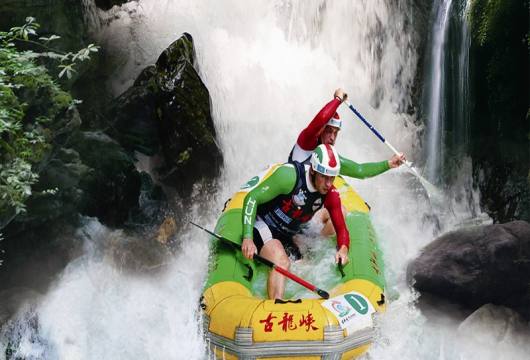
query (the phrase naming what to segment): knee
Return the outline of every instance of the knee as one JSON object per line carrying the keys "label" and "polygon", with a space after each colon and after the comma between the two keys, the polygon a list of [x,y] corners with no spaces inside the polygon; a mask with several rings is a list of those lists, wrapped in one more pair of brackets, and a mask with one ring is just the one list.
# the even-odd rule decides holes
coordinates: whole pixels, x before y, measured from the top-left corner
{"label": "knee", "polygon": [[283,268],[288,270],[290,268],[291,262],[287,255],[286,254],[282,254],[278,259],[277,261],[277,265],[281,266]]}

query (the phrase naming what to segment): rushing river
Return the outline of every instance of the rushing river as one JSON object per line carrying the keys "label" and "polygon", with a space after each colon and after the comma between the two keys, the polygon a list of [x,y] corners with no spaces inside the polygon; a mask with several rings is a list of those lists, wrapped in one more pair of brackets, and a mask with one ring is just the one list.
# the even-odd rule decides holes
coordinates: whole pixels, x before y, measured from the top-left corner
{"label": "rushing river", "polygon": [[[225,163],[216,189],[197,189],[199,201],[191,205],[185,217],[212,228],[225,200],[243,183],[268,163],[285,161],[298,133],[331,98],[335,88],[341,87],[347,90],[351,102],[396,147],[414,161],[422,159],[420,140],[422,128],[408,110],[412,103],[412,86],[417,70],[419,34],[415,34],[412,0],[358,0],[352,1],[296,0],[211,1],[203,0],[142,0],[111,10],[97,30],[100,41],[114,49],[111,55],[120,61],[111,85],[116,95],[128,88],[142,68],[155,61],[159,53],[185,31],[193,36],[196,48],[198,69],[211,95],[213,116]],[[195,229],[186,229],[176,239],[179,249],[161,271],[144,275],[127,272],[109,253],[109,241],[130,241],[122,231],[107,229],[94,219],[87,219],[75,237],[83,244],[83,253],[59,275],[50,290],[31,306],[23,307],[16,318],[0,331],[0,348],[25,359],[203,359],[208,357],[196,311],[207,267],[208,248],[207,236]],[[373,179],[349,181],[372,207],[372,217],[385,257],[389,304],[387,313],[378,322],[378,338],[366,357],[372,359],[446,359],[523,358],[524,353],[517,337],[511,337],[491,318],[456,331],[457,325],[444,308],[434,309],[428,317],[415,306],[416,295],[410,289],[406,279],[406,264],[440,233],[474,220],[479,215],[478,196],[471,188],[470,165],[464,160],[460,176],[446,192],[445,208],[433,208],[417,182],[403,169],[393,170]],[[337,143],[340,153],[359,162],[386,160],[392,155],[344,106],[338,111],[345,122]]]}

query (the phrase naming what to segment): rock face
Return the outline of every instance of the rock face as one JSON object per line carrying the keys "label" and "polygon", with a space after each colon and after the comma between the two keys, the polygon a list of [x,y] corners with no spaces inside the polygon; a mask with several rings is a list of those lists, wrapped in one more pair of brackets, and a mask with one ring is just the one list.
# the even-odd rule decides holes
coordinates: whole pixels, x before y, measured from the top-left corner
{"label": "rock face", "polygon": [[408,275],[414,287],[422,293],[426,293],[473,308],[477,308],[488,303],[510,307],[518,311],[526,317],[530,319],[530,284],[527,277],[530,272],[530,224],[524,221],[515,221],[506,224],[475,227],[448,233],[435,240],[424,249],[421,255],[409,265]]}
{"label": "rock face", "polygon": [[515,219],[530,221],[530,110],[528,100],[530,96],[530,65],[528,47],[528,39],[530,32],[528,10],[528,2],[504,0],[476,0],[471,3],[469,15],[471,33],[470,62],[470,80],[473,109],[471,116],[471,152],[475,174],[475,179],[479,185],[482,205],[496,222],[505,222]]}
{"label": "rock face", "polygon": [[81,210],[83,214],[98,217],[103,223],[113,226],[122,225],[126,220],[131,210],[137,208],[141,184],[140,174],[136,169],[132,160],[119,143],[100,131],[80,132],[74,141],[73,147],[78,151],[82,160],[89,168],[87,175],[80,179],[80,187],[85,193],[82,203]]}
{"label": "rock face", "polygon": [[118,98],[109,113],[109,117],[114,123],[112,136],[117,138],[128,150],[141,152],[147,155],[159,155],[163,161],[161,166],[157,169],[159,178],[164,184],[176,188],[182,194],[188,193],[192,185],[201,178],[212,178],[217,174],[222,158],[215,139],[215,131],[210,111],[210,99],[208,91],[194,67],[195,54],[191,35],[185,34],[161,53],[155,65],[146,68],[139,76],[132,87]]}
{"label": "rock face", "polygon": [[26,17],[30,16],[34,17],[41,26],[39,30],[39,35],[44,36],[51,34],[57,34],[61,36],[61,39],[55,41],[55,45],[62,50],[69,51],[82,47],[88,43],[89,31],[89,25],[85,19],[88,19],[85,6],[82,1],[64,0],[28,0],[24,1],[16,0],[2,0],[0,3],[0,30],[9,30],[11,27],[24,25]]}
{"label": "rock face", "polygon": [[114,6],[117,5],[121,5],[124,3],[128,2],[128,0],[95,0],[95,3],[97,7],[103,10],[108,10]]}

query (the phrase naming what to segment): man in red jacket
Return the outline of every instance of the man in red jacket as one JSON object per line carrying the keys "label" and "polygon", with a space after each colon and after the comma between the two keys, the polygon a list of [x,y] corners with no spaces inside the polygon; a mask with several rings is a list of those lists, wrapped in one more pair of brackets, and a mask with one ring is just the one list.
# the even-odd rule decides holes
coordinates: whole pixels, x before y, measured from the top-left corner
{"label": "man in red jacket", "polygon": [[[319,144],[334,145],[342,125],[342,121],[336,111],[342,102],[347,99],[347,94],[339,87],[334,93],[334,98],[324,106],[309,124],[299,135],[295,144],[292,149],[288,159],[289,162],[295,161],[303,163],[309,163],[312,152]],[[391,159],[378,162],[360,164],[340,156],[340,174],[345,176],[362,179],[378,175],[392,168],[398,167],[405,161],[405,157],[402,153],[398,155],[394,155]],[[330,235],[334,233],[334,229],[332,225],[327,211],[322,210],[320,215],[325,226],[322,232],[325,235]]]}

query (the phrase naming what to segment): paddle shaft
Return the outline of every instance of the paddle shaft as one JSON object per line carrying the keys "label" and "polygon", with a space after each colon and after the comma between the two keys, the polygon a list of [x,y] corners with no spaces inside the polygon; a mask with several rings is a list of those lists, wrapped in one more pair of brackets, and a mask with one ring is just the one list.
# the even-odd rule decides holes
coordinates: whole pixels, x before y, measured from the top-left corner
{"label": "paddle shaft", "polygon": [[[258,254],[254,254],[254,259],[269,267],[273,269],[292,280],[305,287],[311,291],[316,292],[320,296],[325,299],[329,299],[329,294],[325,291],[321,289],[301,278],[297,276],[285,269],[275,264],[271,261],[262,257]],[[241,246],[231,240],[221,236],[195,223],[190,221],[191,224],[203,230],[209,234],[222,241],[228,244],[237,249],[241,249]]]}
{"label": "paddle shaft", "polygon": [[[386,145],[390,148],[393,153],[399,156],[401,154],[387,141],[358,111],[347,101],[345,101],[346,104],[352,111],[370,130]],[[412,166],[412,163],[408,161],[404,161],[405,165],[411,169],[415,174],[419,175],[416,171]]]}

